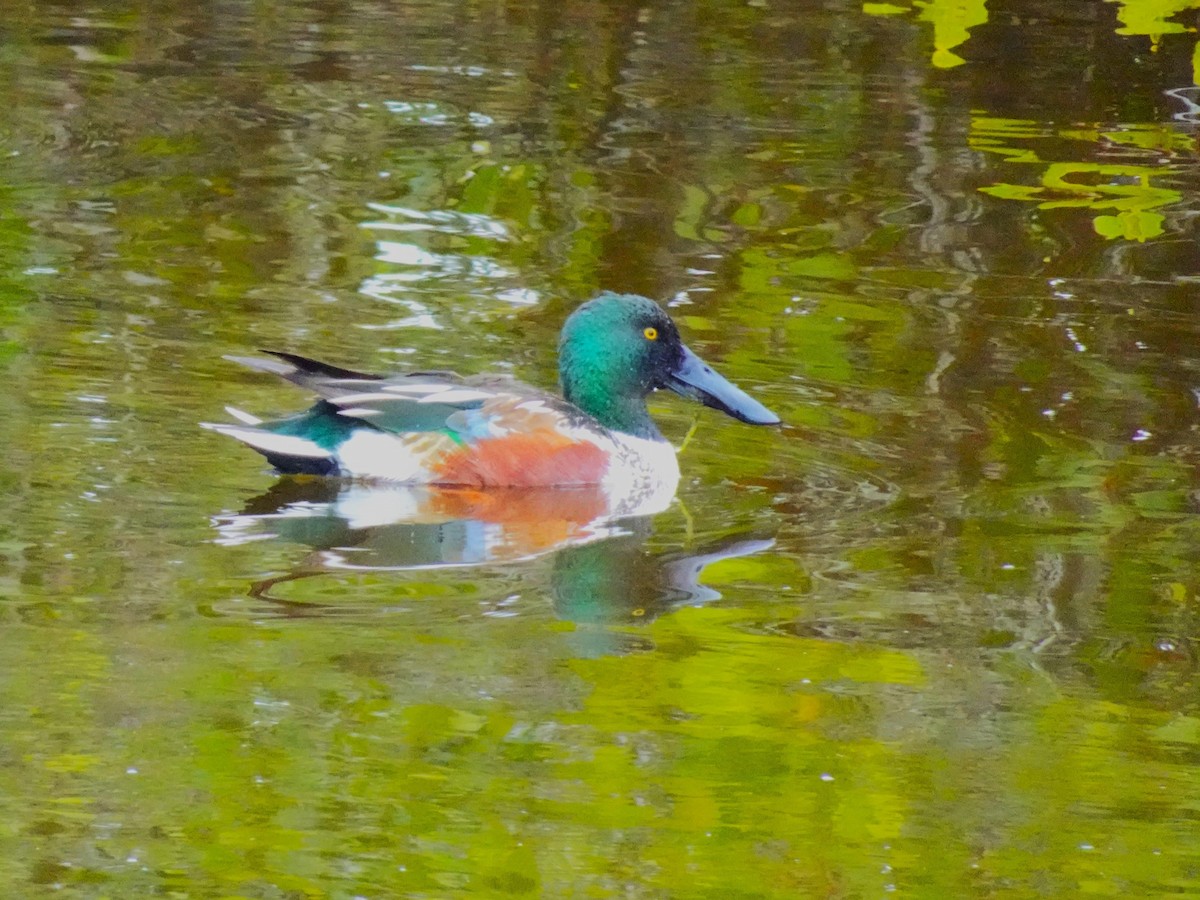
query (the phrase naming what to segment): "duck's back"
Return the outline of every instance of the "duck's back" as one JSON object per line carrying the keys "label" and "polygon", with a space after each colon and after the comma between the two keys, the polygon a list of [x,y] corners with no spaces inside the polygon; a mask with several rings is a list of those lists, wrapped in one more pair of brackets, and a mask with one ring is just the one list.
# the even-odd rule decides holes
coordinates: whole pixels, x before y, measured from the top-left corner
{"label": "duck's back", "polygon": [[616,457],[623,455],[620,442],[588,416],[566,402],[515,380],[493,376],[461,377],[447,372],[420,372],[385,379],[288,354],[278,354],[276,359],[237,358],[237,362],[277,375],[316,393],[321,399],[305,413],[267,423],[234,409],[230,411],[241,423],[206,425],[252,446],[284,473],[336,475],[418,484],[521,487],[603,483]]}

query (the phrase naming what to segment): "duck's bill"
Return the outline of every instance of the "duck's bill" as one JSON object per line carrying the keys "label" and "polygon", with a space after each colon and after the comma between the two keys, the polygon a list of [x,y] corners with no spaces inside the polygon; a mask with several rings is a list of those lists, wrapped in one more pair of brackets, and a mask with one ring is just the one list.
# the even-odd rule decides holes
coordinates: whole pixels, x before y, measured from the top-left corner
{"label": "duck's bill", "polygon": [[716,372],[690,350],[684,346],[682,362],[667,379],[665,386],[676,393],[698,401],[709,407],[717,409],[738,420],[751,424],[768,425],[779,424],[781,419],[745,392]]}

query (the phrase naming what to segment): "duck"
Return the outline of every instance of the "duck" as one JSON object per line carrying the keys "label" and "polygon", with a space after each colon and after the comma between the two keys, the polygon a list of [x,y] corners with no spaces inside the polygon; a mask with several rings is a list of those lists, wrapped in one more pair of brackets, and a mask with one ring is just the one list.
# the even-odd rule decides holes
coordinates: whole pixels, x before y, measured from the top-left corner
{"label": "duck", "polygon": [[265,351],[270,357],[226,357],[253,370],[278,376],[317,395],[316,404],[298,414],[267,421],[233,407],[225,407],[236,423],[200,423],[204,427],[242,442],[258,452],[281,474],[327,476],[394,484],[480,489],[545,488],[597,486],[609,494],[645,499],[673,495],[680,474],[675,447],[666,440],[650,416],[646,401],[651,393],[664,388],[751,425],[777,425],[781,420],[768,408],[715,371],[683,343],[677,325],[655,301],[640,295],[604,292],[579,306],[563,323],[558,348],[561,398],[504,376],[463,376],[443,371],[415,371],[386,377],[347,369],[289,352]]}

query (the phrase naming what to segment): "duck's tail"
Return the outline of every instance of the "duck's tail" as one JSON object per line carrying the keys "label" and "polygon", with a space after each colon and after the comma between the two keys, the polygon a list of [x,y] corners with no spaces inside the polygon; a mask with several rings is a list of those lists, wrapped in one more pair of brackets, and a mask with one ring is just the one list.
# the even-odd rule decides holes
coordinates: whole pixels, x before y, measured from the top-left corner
{"label": "duck's tail", "polygon": [[264,423],[256,417],[232,408],[226,409],[243,424],[210,423],[202,422],[201,427],[235,438],[262,454],[272,466],[285,474],[338,475],[338,465],[333,455],[314,441],[297,435],[280,433],[259,426]]}

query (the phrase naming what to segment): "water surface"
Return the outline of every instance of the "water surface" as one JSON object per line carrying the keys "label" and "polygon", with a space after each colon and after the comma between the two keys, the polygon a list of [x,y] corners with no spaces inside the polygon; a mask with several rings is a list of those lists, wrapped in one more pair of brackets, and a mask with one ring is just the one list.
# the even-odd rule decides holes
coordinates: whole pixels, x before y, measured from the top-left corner
{"label": "water surface", "polygon": [[[1197,110],[1192,23],[1152,3],[734,3],[352,3],[0,5],[0,360],[7,388],[0,396],[0,622],[0,881],[7,896],[341,898],[494,896],[759,897],[1191,895],[1200,892],[1195,853],[1200,727],[1196,657],[1198,569]],[[506,372],[552,389],[556,333],[566,313],[600,289],[643,292],[667,303],[691,346],[785,418],[783,429],[753,429],[667,396],[652,405],[670,438],[685,443],[680,497],[666,513],[582,535],[549,514],[493,552],[494,523],[475,506],[444,522],[377,526],[337,508],[337,487],[279,483],[256,455],[196,426],[231,403],[264,415],[301,408],[304,394],[228,363],[221,356],[282,347],[361,369],[430,368]]]}

